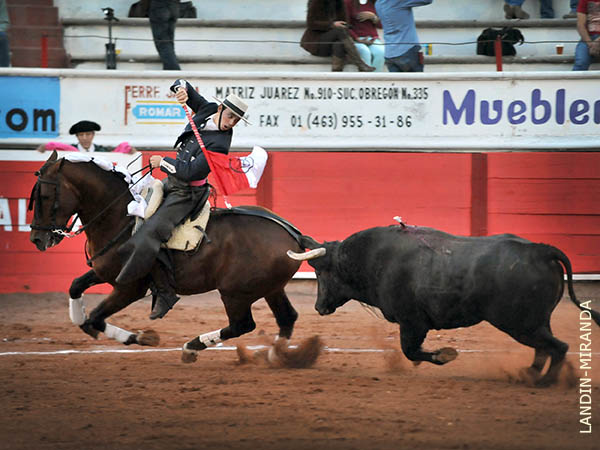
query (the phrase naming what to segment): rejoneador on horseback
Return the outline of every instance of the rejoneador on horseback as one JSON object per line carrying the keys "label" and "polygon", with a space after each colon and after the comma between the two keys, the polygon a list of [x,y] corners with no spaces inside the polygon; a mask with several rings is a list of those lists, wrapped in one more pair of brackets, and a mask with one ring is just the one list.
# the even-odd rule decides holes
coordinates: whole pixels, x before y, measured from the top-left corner
{"label": "rejoneador on horseback", "polygon": [[[196,137],[192,126],[189,122],[176,141],[177,154],[175,158],[153,155],[149,158],[151,167],[160,169],[168,175],[164,182],[165,199],[158,209],[127,242],[119,247],[118,251],[123,267],[115,281],[120,284],[129,284],[149,275],[151,279],[151,288],[153,296],[153,308],[149,319],[163,318],[179,299],[175,292],[172,266],[168,253],[161,250],[161,244],[168,241],[174,228],[189,217],[197,215],[202,209],[207,200],[209,193],[207,177],[211,170],[208,162]],[[230,149],[234,126],[241,120],[247,121],[244,117],[248,107],[240,98],[233,94],[228,95],[223,101],[210,102],[197,92],[187,81],[179,79],[170,87],[180,104],[189,106],[195,114],[193,120],[204,144],[210,151],[227,155]]]}

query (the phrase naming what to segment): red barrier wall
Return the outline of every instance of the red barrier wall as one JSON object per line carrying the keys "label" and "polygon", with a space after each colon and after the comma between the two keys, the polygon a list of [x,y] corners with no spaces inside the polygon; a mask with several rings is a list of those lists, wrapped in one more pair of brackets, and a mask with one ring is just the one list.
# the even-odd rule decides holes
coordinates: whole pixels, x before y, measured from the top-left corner
{"label": "red barrier wall", "polygon": [[[600,157],[600,153],[507,153],[495,154],[438,153],[270,152],[270,160],[258,190],[245,192],[229,199],[232,204],[260,204],[273,210],[296,225],[302,232],[320,240],[340,240],[361,229],[393,223],[393,216],[399,215],[409,224],[430,226],[463,235],[480,235],[512,232],[532,240],[555,244],[568,255],[577,273],[600,273]],[[13,225],[11,230],[1,223],[18,224],[35,179],[32,173],[41,166],[40,162],[4,162],[0,163],[0,202],[4,202],[0,226],[0,292],[32,291],[67,291],[72,279],[87,271],[83,249],[85,238],[64,239],[59,246],[40,254],[29,241],[29,233]],[[89,292],[107,292],[107,286],[97,286]],[[27,223],[31,222],[31,213],[27,213]]]}

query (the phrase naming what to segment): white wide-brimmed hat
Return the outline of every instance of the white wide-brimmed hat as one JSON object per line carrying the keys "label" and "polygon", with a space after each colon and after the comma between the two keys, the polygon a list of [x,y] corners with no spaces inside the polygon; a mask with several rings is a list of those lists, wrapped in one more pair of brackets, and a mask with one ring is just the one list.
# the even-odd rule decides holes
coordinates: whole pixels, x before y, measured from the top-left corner
{"label": "white wide-brimmed hat", "polygon": [[216,97],[214,97],[216,101],[229,109],[237,116],[249,125],[250,123],[244,116],[247,111],[248,107],[246,103],[235,94],[228,94],[225,100],[221,100]]}

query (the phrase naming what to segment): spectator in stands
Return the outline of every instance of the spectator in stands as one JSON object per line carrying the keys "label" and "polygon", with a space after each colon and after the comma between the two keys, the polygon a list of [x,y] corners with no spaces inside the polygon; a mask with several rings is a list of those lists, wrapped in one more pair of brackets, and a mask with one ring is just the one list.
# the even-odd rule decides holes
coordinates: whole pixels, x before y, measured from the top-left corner
{"label": "spectator in stands", "polygon": [[577,11],[577,30],[581,38],[575,49],[575,61],[572,71],[578,71],[588,70],[593,58],[597,61],[600,57],[600,0],[579,0]]}
{"label": "spectator in stands", "polygon": [[570,12],[564,15],[563,14],[563,19],[570,19],[577,18],[577,8],[579,0],[570,0]]}
{"label": "spectator in stands", "polygon": [[10,67],[10,53],[9,42],[7,33],[10,23],[6,4],[6,0],[0,0],[0,67]]}
{"label": "spectator in stands", "polygon": [[137,150],[126,142],[123,142],[114,149],[108,147],[96,145],[92,142],[95,136],[95,132],[101,129],[100,125],[95,122],[86,120],[83,120],[76,123],[69,129],[69,134],[77,136],[78,143],[71,145],[64,144],[57,142],[51,142],[37,146],[37,151],[42,152],[46,150],[62,150],[69,151],[92,152],[109,152],[113,151],[121,153],[126,153],[133,154]]}
{"label": "spectator in stands", "polygon": [[154,43],[163,64],[163,70],[181,70],[175,53],[174,42],[175,29],[177,20],[179,16],[179,0],[150,0],[150,4],[148,12]]}
{"label": "spectator in stands", "polygon": [[343,0],[308,0],[307,27],[301,39],[301,47],[313,55],[318,56],[332,56],[332,72],[342,71],[346,62],[357,65],[359,71],[372,71],[376,69],[365,63],[361,58],[348,31],[347,16]]}
{"label": "spectator in stands", "polygon": [[377,0],[375,4],[376,10],[383,26],[385,46],[385,62],[390,72],[423,72],[423,63],[412,8],[431,4],[433,0]]}
{"label": "spectator in stands", "polygon": [[367,64],[375,67],[375,71],[382,72],[384,67],[384,48],[377,32],[377,26],[381,27],[379,19],[375,12],[375,0],[345,0],[346,9],[349,20],[349,32],[355,42],[355,45],[363,61]]}
{"label": "spectator in stands", "polygon": [[[505,0],[504,8],[505,14],[505,19],[529,19],[530,15],[521,8],[525,0]],[[541,18],[554,18],[555,15],[552,4],[552,0],[540,0],[540,14]]]}

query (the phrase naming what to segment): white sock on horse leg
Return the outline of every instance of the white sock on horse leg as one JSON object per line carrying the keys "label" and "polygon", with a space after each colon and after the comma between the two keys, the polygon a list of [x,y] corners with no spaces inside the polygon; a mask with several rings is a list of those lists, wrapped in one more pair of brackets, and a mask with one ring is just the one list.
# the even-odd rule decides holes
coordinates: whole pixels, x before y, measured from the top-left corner
{"label": "white sock on horse leg", "polygon": [[221,335],[221,330],[217,330],[198,336],[198,337],[201,343],[203,343],[206,347],[210,347],[222,342]]}
{"label": "white sock on horse leg", "polygon": [[83,296],[77,299],[69,299],[69,315],[71,320],[73,324],[80,326],[84,323],[87,318],[85,312],[85,308],[83,300]]}
{"label": "white sock on horse leg", "polygon": [[125,344],[130,337],[134,335],[134,333],[127,331],[113,325],[106,323],[106,327],[104,332],[107,337],[118,341]]}

